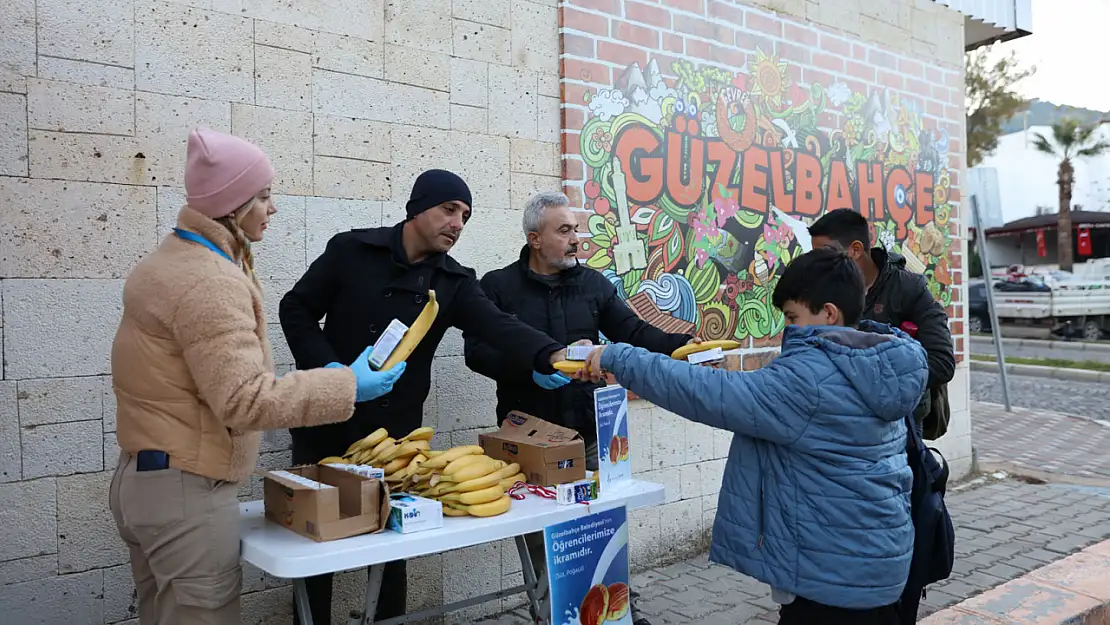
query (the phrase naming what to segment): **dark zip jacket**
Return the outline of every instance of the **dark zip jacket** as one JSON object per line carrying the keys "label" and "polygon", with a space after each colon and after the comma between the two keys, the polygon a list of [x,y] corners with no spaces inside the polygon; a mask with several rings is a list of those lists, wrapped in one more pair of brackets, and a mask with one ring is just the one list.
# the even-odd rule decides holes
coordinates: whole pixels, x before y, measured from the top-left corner
{"label": "dark zip jacket", "polygon": [[[487,273],[481,280],[481,288],[499,308],[566,345],[585,338],[598,345],[601,333],[611,341],[631,344],[655,352],[668,354],[689,341],[692,335],[666,333],[639,318],[620,298],[615,288],[601,273],[580,265],[551,276],[541,276],[531,271],[528,266],[529,248],[524,245],[519,260],[503,268]],[[597,438],[593,406],[593,391],[604,385],[575,381],[556,390],[546,390],[533,383],[531,368],[520,366],[504,358],[497,347],[476,332],[464,332],[466,366],[497,382],[497,413],[499,423],[511,410],[518,410],[579,431],[589,442]]]}
{"label": "dark zip jacket", "polygon": [[947,394],[945,386],[953,378],[955,366],[954,347],[947,314],[928,289],[925,277],[905,269],[905,259],[882,248],[872,248],[871,255],[880,272],[866,295],[863,317],[900,328],[905,321],[917,325],[916,339],[926,351],[928,364],[927,392],[915,411],[914,418],[920,425],[930,413],[943,414],[947,423]]}

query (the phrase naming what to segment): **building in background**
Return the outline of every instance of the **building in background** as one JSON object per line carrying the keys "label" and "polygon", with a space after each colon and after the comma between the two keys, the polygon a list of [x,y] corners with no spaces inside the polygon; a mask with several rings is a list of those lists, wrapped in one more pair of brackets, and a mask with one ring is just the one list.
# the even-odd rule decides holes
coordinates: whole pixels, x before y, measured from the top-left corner
{"label": "building in background", "polygon": [[[336,231],[400,220],[411,181],[425,167],[448,167],[471,184],[476,208],[455,256],[481,273],[517,258],[523,202],[536,191],[564,187],[580,210],[584,262],[604,273],[644,315],[746,343],[738,362],[750,371],[773,357],[783,323],[767,303],[778,272],[805,245],[805,225],[828,209],[849,205],[872,217],[878,242],[905,254],[949,311],[960,364],[949,390],[954,422],[939,443],[957,475],[968,471],[971,456],[964,298],[967,228],[959,190],[964,174],[963,51],[987,42],[1029,34],[1029,0],[971,1],[723,0],[467,0],[248,2],[13,0],[0,14],[0,344],[0,518],[8,532],[0,551],[0,608],[7,623],[134,623],[135,607],[127,558],[107,508],[108,472],[117,456],[109,358],[124,276],[169,230],[182,201],[185,133],[200,123],[262,144],[275,161],[278,213],[255,255],[275,326],[277,302]],[[636,473],[667,485],[667,503],[630,514],[633,565],[641,567],[705,548],[730,437],[636,401],[630,412]],[[410,562],[410,608],[417,609],[520,583],[512,545],[491,544]],[[466,369],[457,333],[442,345],[425,422],[438,428],[437,446],[471,441],[494,424],[494,384]],[[282,581],[247,571],[245,623],[289,623],[291,589]],[[272,468],[290,463],[287,432],[268,434],[261,463]],[[361,597],[358,571],[339,576],[336,619]],[[282,371],[293,365],[276,326],[269,333]],[[508,599],[457,613],[460,622],[513,604]],[[244,486],[243,498],[260,497],[257,482]]]}
{"label": "building in background", "polygon": [[[1096,136],[1110,141],[1110,126],[1104,122],[1110,119],[1110,113],[1055,105],[1046,102],[1034,101],[1026,112],[1017,116],[1003,127],[1004,135],[1000,137],[996,151],[983,159],[980,167],[997,169],[1003,220],[1008,222],[1035,216],[1046,209],[1056,213],[1059,204],[1057,180],[1059,160],[1036,149],[1033,138],[1039,133],[1052,140],[1052,125],[1069,116],[1087,123],[1100,125]],[[1093,158],[1074,158],[1075,180],[1072,201],[1074,211],[1110,212],[1110,154]]]}

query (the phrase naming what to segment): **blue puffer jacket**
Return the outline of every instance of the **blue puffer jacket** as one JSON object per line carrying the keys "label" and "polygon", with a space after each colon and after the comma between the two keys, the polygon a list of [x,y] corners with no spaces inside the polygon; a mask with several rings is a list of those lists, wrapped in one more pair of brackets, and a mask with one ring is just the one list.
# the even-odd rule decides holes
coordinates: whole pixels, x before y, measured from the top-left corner
{"label": "blue puffer jacket", "polygon": [[928,372],[925,349],[900,330],[864,320],[860,330],[842,327],[787,327],[780,356],[762,369],[748,373],[695,366],[624,344],[609,345],[600,363],[621,385],[659,406],[691,420],[736,433],[727,459],[709,558],[780,589],[828,605],[859,610],[896,603],[901,595],[911,561],[914,534],[909,507],[912,473],[907,464],[904,416],[914,409],[925,389]]}

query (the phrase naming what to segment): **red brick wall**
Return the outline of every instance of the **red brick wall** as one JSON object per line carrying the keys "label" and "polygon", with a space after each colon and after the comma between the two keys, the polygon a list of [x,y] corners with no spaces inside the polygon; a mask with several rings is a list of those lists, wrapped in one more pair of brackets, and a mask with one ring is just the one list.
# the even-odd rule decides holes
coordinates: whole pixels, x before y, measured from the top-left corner
{"label": "red brick wall", "polygon": [[[783,322],[768,304],[776,275],[800,245],[788,218],[798,219],[802,228],[831,207],[849,205],[872,217],[877,237],[917,259],[938,299],[948,307],[958,354],[963,355],[963,307],[958,288],[963,276],[959,218],[959,174],[964,164],[962,67],[946,67],[929,58],[916,58],[827,29],[735,2],[712,0],[567,0],[561,10],[564,186],[574,205],[581,209],[582,258],[617,282],[627,297],[647,288],[666,313],[695,323],[700,334],[738,339],[745,351],[776,347]],[[614,152],[638,159],[618,144],[635,140],[654,149],[658,138],[658,154],[680,155],[672,172],[665,160],[624,163],[629,217],[648,259],[645,267],[618,267],[614,250],[623,218],[610,175]],[[882,166],[884,187],[877,216],[860,205],[860,185],[849,175],[863,163]],[[775,179],[797,181],[799,161],[832,154],[817,170],[803,167],[802,173],[820,171],[821,203],[797,201],[799,190]],[[687,168],[709,177],[698,201],[666,201]],[[698,168],[695,154],[718,156],[736,154],[735,177],[721,177],[711,163]],[[637,103],[625,76],[652,88],[651,62],[665,82],[648,102]],[[766,357],[756,351],[744,357],[743,369],[759,367]],[[706,140],[684,148],[672,147],[691,137]],[[787,217],[763,208],[769,198]],[[733,132],[721,133],[722,109]],[[683,100],[682,113],[676,112],[674,101]],[[720,190],[722,179],[733,185]]]}

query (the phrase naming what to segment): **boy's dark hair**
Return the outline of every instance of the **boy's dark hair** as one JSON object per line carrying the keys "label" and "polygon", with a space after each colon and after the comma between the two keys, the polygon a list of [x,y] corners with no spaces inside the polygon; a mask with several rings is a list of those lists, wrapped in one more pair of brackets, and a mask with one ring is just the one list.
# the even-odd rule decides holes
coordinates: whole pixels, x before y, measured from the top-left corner
{"label": "boy's dark hair", "polygon": [[791,301],[807,306],[812,313],[818,313],[827,302],[835,305],[842,313],[844,325],[854,327],[858,325],[865,303],[865,286],[862,272],[845,252],[831,247],[821,247],[801,255],[787,266],[775,288],[772,299],[773,306],[782,310],[786,302]]}
{"label": "boy's dark hair", "polygon": [[871,247],[869,226],[868,222],[864,216],[853,209],[844,208],[831,211],[827,213],[807,228],[811,237],[825,237],[837,242],[846,249],[855,241],[860,241],[866,249]]}

